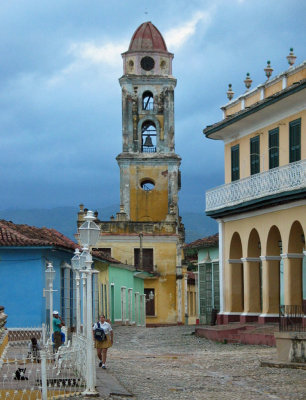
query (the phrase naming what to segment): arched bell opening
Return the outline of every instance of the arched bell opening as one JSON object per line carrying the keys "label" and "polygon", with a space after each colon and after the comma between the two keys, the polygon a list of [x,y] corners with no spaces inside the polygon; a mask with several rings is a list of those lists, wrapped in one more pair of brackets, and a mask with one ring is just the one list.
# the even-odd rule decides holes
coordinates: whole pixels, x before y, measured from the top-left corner
{"label": "arched bell opening", "polygon": [[154,122],[150,120],[143,122],[141,129],[142,147],[142,152],[152,153],[156,152],[156,126]]}
{"label": "arched bell opening", "polygon": [[145,91],[142,96],[142,109],[148,111],[150,111],[154,109],[154,100],[153,93],[150,91]]}

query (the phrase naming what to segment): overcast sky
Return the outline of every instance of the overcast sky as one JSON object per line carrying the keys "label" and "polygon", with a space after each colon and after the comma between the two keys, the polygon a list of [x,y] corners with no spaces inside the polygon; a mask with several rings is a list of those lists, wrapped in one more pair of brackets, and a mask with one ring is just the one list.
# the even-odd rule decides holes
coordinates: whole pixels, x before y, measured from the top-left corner
{"label": "overcast sky", "polygon": [[291,46],[297,56],[296,66],[305,59],[306,16],[306,1],[302,0],[150,0],[0,0],[0,142],[1,146],[0,169],[0,208],[49,208],[57,206],[77,205],[82,202],[89,208],[101,208],[119,202],[119,170],[115,158],[121,151],[121,92],[118,80],[122,73],[122,52],[126,51],[133,33],[141,23],[150,20],[164,36],[169,51],[174,53],[173,74],[178,80],[175,92],[175,123],[176,151],[182,158],[182,189],[180,195],[180,205],[182,210],[199,211],[204,210],[205,190],[223,183],[223,143],[206,139],[201,131],[206,126],[222,119],[220,107],[227,102],[226,94],[228,83],[232,83],[234,92],[238,95],[245,91],[243,81],[247,72],[251,74],[253,87],[265,81],[264,68],[270,59],[274,76],[288,68],[286,57]]}

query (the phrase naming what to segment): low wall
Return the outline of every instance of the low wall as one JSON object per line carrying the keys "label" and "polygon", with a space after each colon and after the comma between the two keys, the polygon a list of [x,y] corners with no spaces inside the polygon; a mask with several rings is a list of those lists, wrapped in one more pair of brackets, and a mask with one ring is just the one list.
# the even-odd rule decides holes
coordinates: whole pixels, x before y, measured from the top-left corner
{"label": "low wall", "polygon": [[276,341],[277,352],[277,356],[279,361],[287,362],[300,363],[306,363],[306,332],[275,332],[274,334]]}

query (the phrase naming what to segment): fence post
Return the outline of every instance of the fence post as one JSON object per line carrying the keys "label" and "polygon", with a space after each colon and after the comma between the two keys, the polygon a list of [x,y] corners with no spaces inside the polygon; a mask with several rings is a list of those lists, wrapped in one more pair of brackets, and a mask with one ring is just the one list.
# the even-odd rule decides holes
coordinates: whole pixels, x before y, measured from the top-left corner
{"label": "fence post", "polygon": [[45,323],[42,323],[42,343],[44,347],[46,343],[46,327]]}
{"label": "fence post", "polygon": [[46,352],[42,350],[40,353],[41,359],[41,373],[42,391],[42,400],[47,400],[47,371],[46,356]]}

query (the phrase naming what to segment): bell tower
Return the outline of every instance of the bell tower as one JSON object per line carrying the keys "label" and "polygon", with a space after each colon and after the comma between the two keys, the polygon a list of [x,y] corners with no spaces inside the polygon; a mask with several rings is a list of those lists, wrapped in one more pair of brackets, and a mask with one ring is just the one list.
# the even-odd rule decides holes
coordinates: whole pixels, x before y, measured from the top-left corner
{"label": "bell tower", "polygon": [[181,158],[175,153],[174,132],[174,91],[176,84],[176,80],[172,75],[172,66],[173,54],[168,51],[164,39],[156,27],[150,22],[144,22],[135,32],[131,40],[128,51],[122,54],[123,62],[123,75],[119,80],[122,90],[122,153],[117,156],[120,172],[120,201],[129,220],[135,222],[146,221],[163,222],[170,215],[178,221],[178,192],[180,188],[180,173],[179,169]]}
{"label": "bell tower", "polygon": [[[172,76],[172,66],[173,54],[168,51],[162,35],[151,22],[145,22],[134,32],[128,51],[122,54],[123,62],[123,75],[119,80],[122,90],[122,152],[116,157],[120,170],[120,211],[108,221],[96,218],[95,222],[101,226],[100,237],[96,247],[124,265],[127,269],[135,271],[134,277],[143,280],[137,291],[133,293],[129,282],[110,280],[109,306],[123,323],[139,324],[139,317],[141,310],[145,310],[146,322],[147,326],[151,325],[184,323],[187,277],[182,265],[182,248],[184,241],[184,226],[181,222],[178,209],[178,192],[180,188],[180,165],[181,159],[175,152],[174,131],[174,92],[177,80]],[[82,224],[84,210],[80,209],[77,224]],[[115,303],[116,293],[121,296],[120,302]],[[124,312],[128,304],[128,313]]]}

